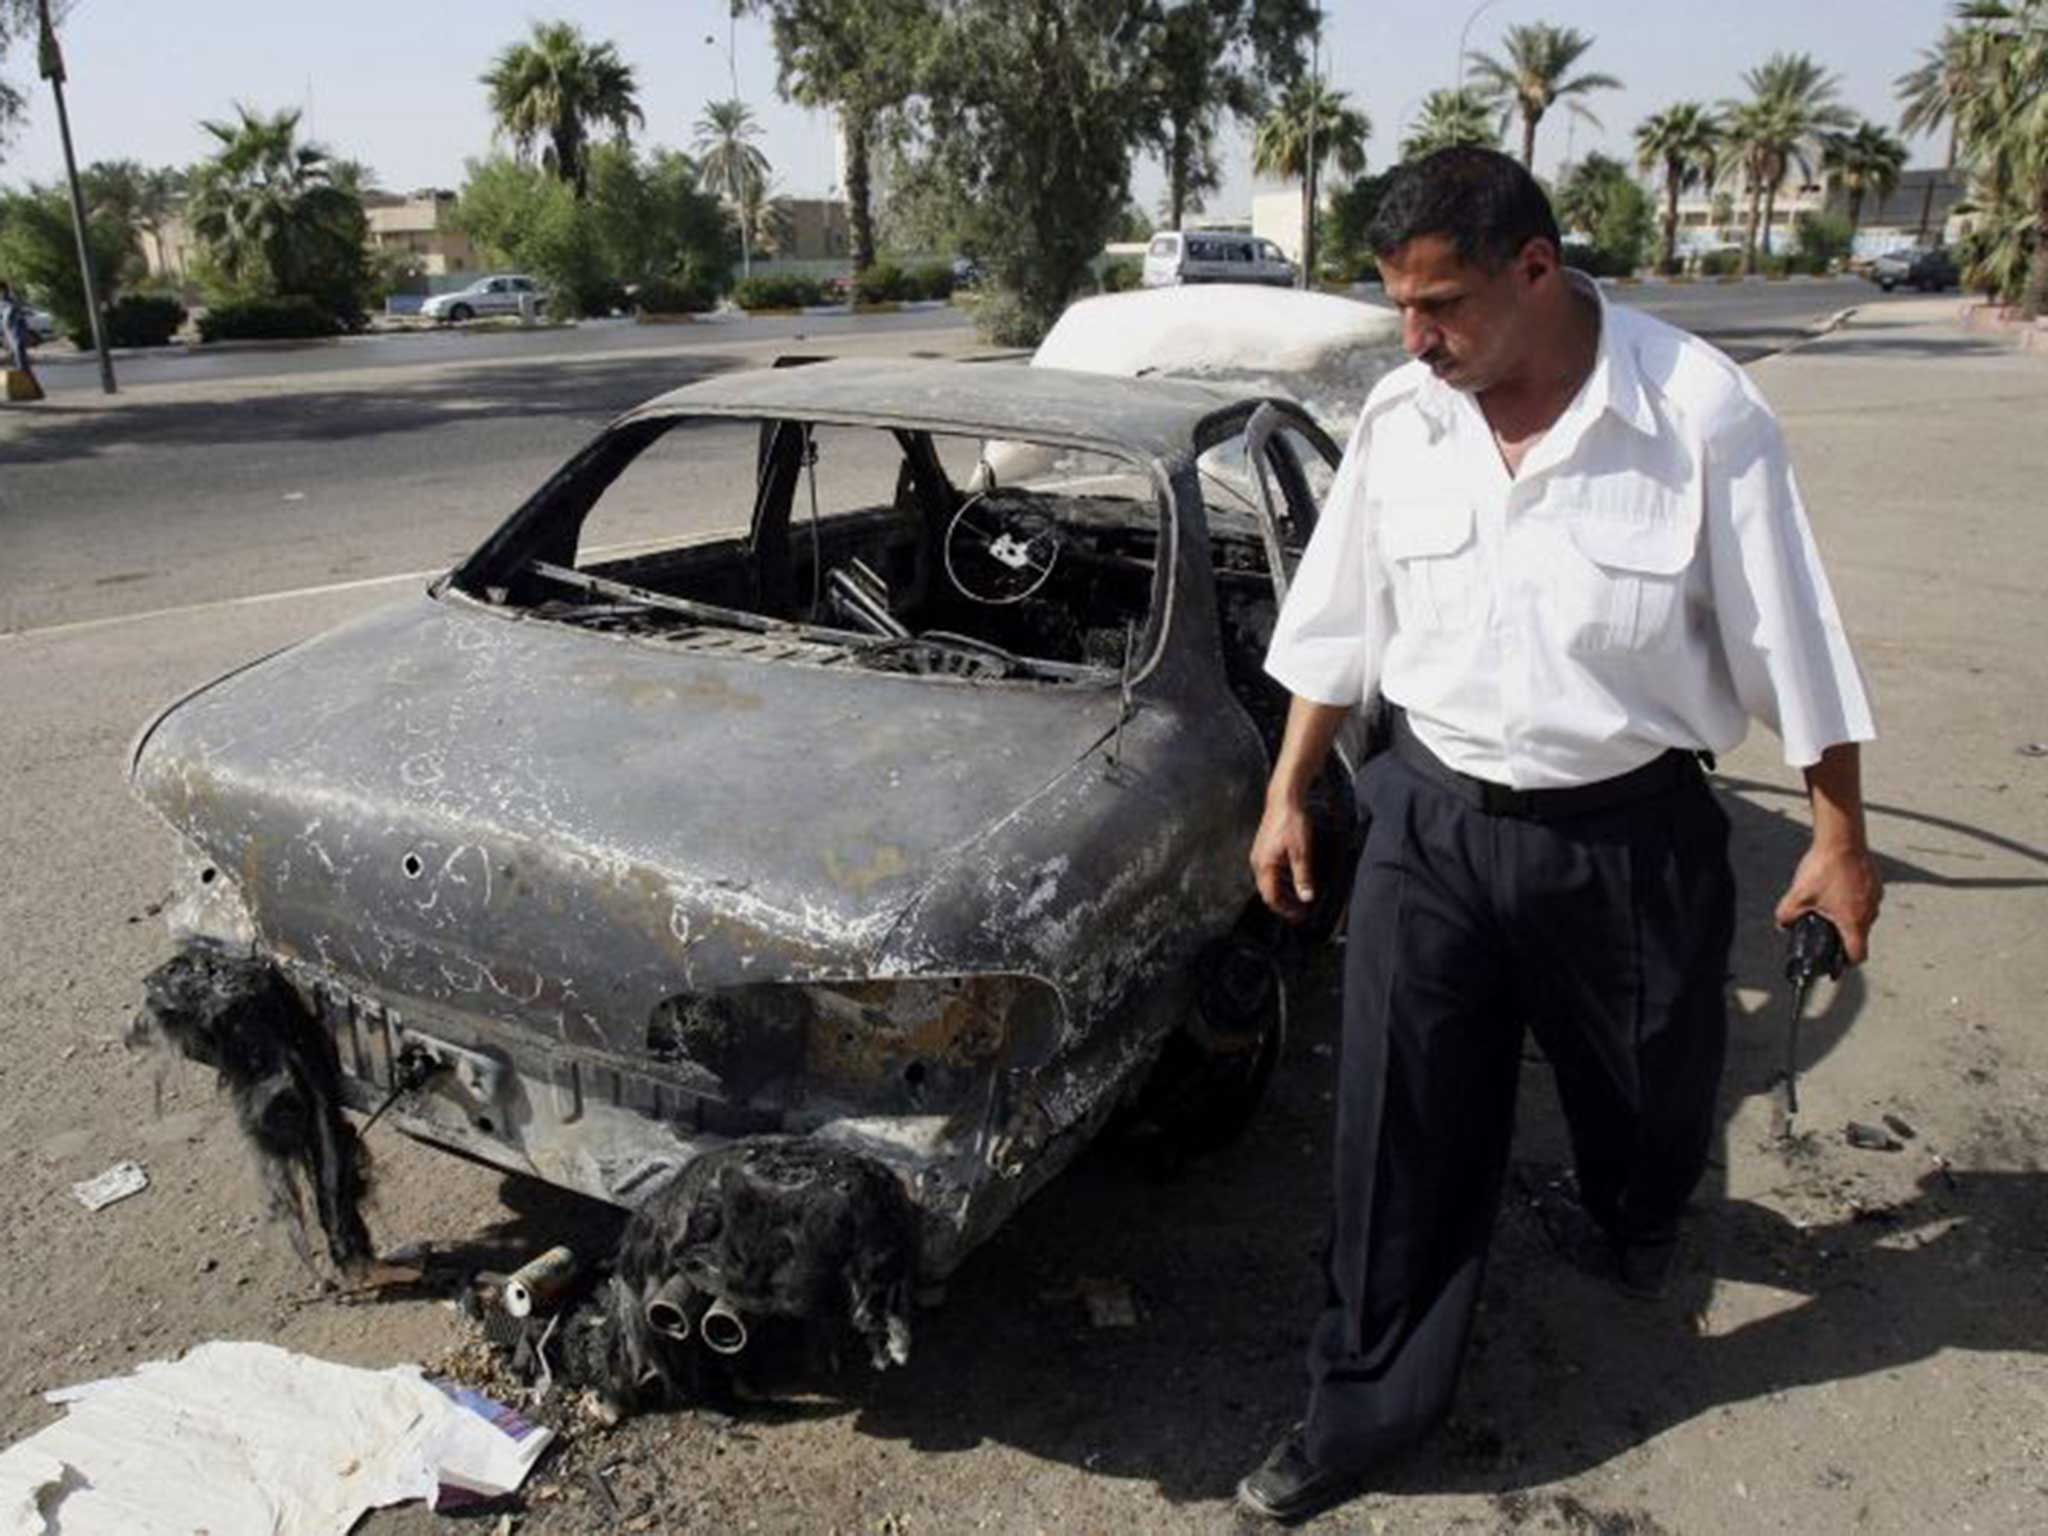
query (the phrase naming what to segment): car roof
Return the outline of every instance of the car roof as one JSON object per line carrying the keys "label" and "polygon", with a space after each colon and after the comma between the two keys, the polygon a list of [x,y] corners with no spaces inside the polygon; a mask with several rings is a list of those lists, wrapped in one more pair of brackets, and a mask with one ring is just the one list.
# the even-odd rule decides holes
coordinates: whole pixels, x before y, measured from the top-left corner
{"label": "car roof", "polygon": [[670,391],[629,413],[632,420],[676,414],[808,419],[1091,446],[1135,456],[1167,458],[1191,451],[1201,421],[1247,396],[1187,380],[1140,378],[989,362],[926,362],[891,360],[839,360],[794,367],[748,371],[709,379]]}

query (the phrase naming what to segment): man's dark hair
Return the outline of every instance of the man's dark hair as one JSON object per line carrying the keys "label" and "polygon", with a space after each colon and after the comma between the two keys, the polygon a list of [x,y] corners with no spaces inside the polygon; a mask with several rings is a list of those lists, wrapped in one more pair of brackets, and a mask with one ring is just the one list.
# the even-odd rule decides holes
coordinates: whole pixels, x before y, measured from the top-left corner
{"label": "man's dark hair", "polygon": [[1561,234],[1548,199],[1539,183],[1518,161],[1498,151],[1469,145],[1438,150],[1394,170],[1366,234],[1375,256],[1387,256],[1420,236],[1446,236],[1463,262],[1495,269],[1515,256],[1531,238],[1545,238],[1561,250]]}

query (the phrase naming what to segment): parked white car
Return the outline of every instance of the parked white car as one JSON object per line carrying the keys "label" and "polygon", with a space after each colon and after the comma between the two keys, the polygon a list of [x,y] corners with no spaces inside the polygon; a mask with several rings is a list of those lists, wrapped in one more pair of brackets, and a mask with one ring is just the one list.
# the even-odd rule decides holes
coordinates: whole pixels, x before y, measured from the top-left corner
{"label": "parked white car", "polygon": [[58,323],[49,311],[31,305],[25,306],[28,329],[32,344],[40,345],[54,340],[59,333]]}
{"label": "parked white car", "polygon": [[421,305],[420,315],[437,321],[458,323],[482,316],[516,314],[520,312],[522,296],[531,297],[536,305],[545,304],[545,293],[532,277],[518,274],[497,274],[480,278],[464,289],[432,296]]}
{"label": "parked white car", "polygon": [[1142,285],[1149,288],[1201,283],[1241,283],[1293,287],[1297,274],[1295,265],[1273,241],[1243,233],[1219,231],[1164,231],[1154,235],[1148,247],[1143,268]]}

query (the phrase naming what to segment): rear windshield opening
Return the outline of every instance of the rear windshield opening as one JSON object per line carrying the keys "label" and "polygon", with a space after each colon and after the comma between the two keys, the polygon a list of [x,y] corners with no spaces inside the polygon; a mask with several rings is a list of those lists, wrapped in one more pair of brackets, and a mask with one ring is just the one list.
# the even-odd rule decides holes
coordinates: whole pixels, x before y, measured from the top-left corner
{"label": "rear windshield opening", "polygon": [[1101,456],[1034,444],[792,421],[747,422],[683,418],[634,424],[617,435],[640,437],[557,487],[555,516],[544,511],[509,566],[479,594],[537,617],[688,648],[931,675],[1058,682],[1113,680],[1142,651],[1152,613],[1163,524],[1156,490],[1144,468]]}

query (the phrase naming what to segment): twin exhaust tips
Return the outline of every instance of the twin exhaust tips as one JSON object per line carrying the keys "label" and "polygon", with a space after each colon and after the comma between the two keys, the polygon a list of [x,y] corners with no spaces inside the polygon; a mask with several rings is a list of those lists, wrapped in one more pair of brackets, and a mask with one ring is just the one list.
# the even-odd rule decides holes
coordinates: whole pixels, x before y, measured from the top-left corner
{"label": "twin exhaust tips", "polygon": [[[656,1333],[678,1342],[688,1339],[692,1330],[687,1304],[692,1289],[682,1275],[669,1278],[646,1303],[645,1313],[648,1324]],[[714,1300],[701,1314],[697,1325],[703,1344],[715,1353],[735,1356],[747,1346],[748,1332],[744,1319],[722,1300]]]}

